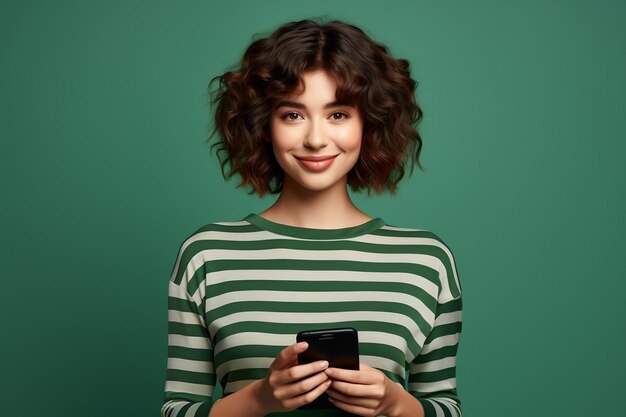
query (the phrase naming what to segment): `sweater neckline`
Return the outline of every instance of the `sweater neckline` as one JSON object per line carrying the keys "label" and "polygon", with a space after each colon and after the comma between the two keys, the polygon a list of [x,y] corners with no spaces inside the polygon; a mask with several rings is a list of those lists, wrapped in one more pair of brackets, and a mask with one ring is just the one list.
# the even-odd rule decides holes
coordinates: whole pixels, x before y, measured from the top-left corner
{"label": "sweater neckline", "polygon": [[326,229],[310,228],[288,225],[274,222],[264,218],[255,213],[251,213],[243,219],[263,230],[269,231],[277,234],[300,238],[311,239],[340,239],[349,238],[366,234],[372,232],[381,228],[385,223],[382,218],[374,218],[366,222],[356,226],[343,228],[331,229]]}

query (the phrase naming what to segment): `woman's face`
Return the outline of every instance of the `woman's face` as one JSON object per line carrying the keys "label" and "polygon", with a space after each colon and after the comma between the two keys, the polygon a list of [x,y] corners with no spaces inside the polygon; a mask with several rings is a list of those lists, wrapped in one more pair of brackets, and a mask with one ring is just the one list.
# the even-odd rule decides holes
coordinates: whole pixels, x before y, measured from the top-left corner
{"label": "woman's face", "polygon": [[285,173],[284,188],[299,187],[314,191],[321,191],[341,187],[345,189],[347,182],[347,175],[357,162],[362,142],[363,124],[360,113],[356,107],[337,102],[335,97],[336,81],[324,71],[318,70],[303,74],[304,91],[297,91],[278,101],[270,117],[270,130],[274,154]]}

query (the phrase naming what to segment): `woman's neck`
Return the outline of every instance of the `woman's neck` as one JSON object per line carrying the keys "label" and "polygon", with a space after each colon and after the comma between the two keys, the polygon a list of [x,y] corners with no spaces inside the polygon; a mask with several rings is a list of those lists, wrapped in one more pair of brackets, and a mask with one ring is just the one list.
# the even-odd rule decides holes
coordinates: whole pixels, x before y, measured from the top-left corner
{"label": "woman's neck", "polygon": [[337,184],[337,186],[323,191],[314,191],[299,187],[286,184],[276,202],[264,212],[260,213],[261,217],[277,223],[300,227],[323,229],[336,229],[357,226],[371,220],[369,216],[358,209],[351,200],[345,185]]}

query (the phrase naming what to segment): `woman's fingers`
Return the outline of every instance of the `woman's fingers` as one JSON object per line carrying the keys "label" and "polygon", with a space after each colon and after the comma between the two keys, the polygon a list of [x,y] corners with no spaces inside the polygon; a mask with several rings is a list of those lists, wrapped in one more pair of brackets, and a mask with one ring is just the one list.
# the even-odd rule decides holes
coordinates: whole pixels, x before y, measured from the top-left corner
{"label": "woman's fingers", "polygon": [[295,365],[287,369],[282,370],[275,373],[276,382],[283,384],[288,384],[302,379],[317,373],[323,374],[325,381],[329,377],[323,372],[329,365],[327,361],[317,361],[306,364],[300,365]]}
{"label": "woman's fingers", "polygon": [[310,403],[316,399],[330,387],[331,381],[327,379],[327,380],[323,382],[317,386],[313,389],[307,392],[292,398],[287,401],[288,408],[294,409]]}
{"label": "woman's fingers", "polygon": [[351,397],[370,398],[380,400],[384,395],[384,386],[377,384],[370,385],[345,382],[343,381],[333,380],[333,391],[339,393],[346,397]]}
{"label": "woman's fingers", "polygon": [[333,381],[332,388],[327,394],[333,398],[348,403],[368,407],[374,407],[384,398],[386,389],[386,381],[387,377],[381,372],[366,365],[362,364],[360,371],[342,369],[338,368],[329,368],[325,371]]}
{"label": "woman's fingers", "polygon": [[[338,408],[353,414],[364,416],[387,414],[391,407],[395,401],[392,392],[396,389],[394,383],[381,371],[370,367],[361,363],[359,371],[334,368],[328,368],[325,373],[331,378],[332,382],[331,388],[327,392],[330,399]],[[398,383],[397,386],[404,390]]]}
{"label": "woman's fingers", "polygon": [[272,397],[281,402],[282,406],[286,407],[288,403],[292,403],[295,401],[305,401],[309,398],[315,399],[320,394],[315,394],[323,389],[324,390],[328,389],[328,384],[325,384],[329,379],[324,371],[329,365],[327,361],[318,361],[306,364],[297,365],[297,356],[308,348],[307,342],[301,342],[287,347],[280,352],[275,359],[270,367],[270,371],[267,377],[267,381],[271,389]]}
{"label": "woman's fingers", "polygon": [[277,356],[271,364],[270,369],[278,370],[289,366],[293,364],[297,363],[297,356],[308,348],[308,342],[300,342],[289,346],[283,349]]}
{"label": "woman's fingers", "polygon": [[344,403],[367,408],[372,409],[376,408],[380,402],[379,399],[362,396],[355,396],[347,395],[335,389],[335,386],[338,382],[333,380],[332,387],[326,391],[328,395],[332,400],[336,400]]}
{"label": "woman's fingers", "polygon": [[299,354],[305,351],[308,347],[308,342],[300,342],[287,347],[280,352],[272,363],[270,367],[272,382],[281,385],[290,383],[307,377],[316,373],[323,372],[329,365],[327,361],[317,361],[301,365],[297,365],[297,358]]}
{"label": "woman's fingers", "polygon": [[317,372],[311,376],[307,377],[295,382],[284,385],[277,389],[276,393],[279,398],[290,398],[299,396],[315,389],[330,379],[328,377],[324,372],[318,370]]}
{"label": "woman's fingers", "polygon": [[368,384],[373,383],[372,378],[373,378],[380,373],[375,370],[350,370],[338,368],[329,368],[325,371],[333,380],[337,380],[360,384]]}

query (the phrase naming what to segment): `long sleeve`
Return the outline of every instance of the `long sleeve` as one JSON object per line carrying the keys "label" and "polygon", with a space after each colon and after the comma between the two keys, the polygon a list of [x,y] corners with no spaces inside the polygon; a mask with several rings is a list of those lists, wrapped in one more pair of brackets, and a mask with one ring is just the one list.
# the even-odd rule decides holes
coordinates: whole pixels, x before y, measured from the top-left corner
{"label": "long sleeve", "polygon": [[161,417],[207,417],[213,404],[212,396],[216,379],[214,370],[212,345],[202,312],[202,302],[198,294],[195,298],[188,294],[186,279],[182,279],[178,285],[173,279],[169,285],[168,310],[168,361],[164,403],[161,410]]}
{"label": "long sleeve", "polygon": [[409,392],[417,398],[424,408],[426,417],[450,416],[455,417],[461,417],[460,403],[456,388],[456,358],[461,329],[461,314],[462,302],[460,297],[444,304],[439,304],[437,309],[434,327],[427,338],[421,352],[411,364],[409,371],[409,379],[408,384]]}

